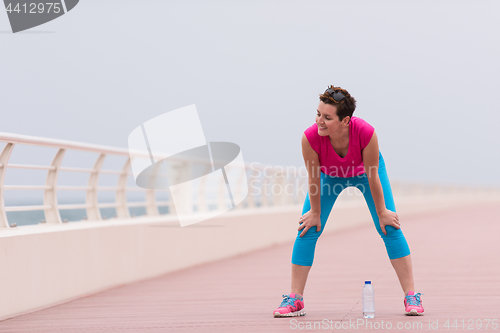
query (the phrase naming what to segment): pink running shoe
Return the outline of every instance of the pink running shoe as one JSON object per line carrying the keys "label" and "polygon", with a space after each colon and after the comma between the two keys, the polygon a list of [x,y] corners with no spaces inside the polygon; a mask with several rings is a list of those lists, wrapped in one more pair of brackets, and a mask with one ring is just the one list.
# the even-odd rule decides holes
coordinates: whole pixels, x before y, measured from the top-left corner
{"label": "pink running shoe", "polygon": [[288,295],[282,295],[283,300],[279,307],[274,311],[274,317],[286,317],[303,316],[305,315],[303,297],[298,294],[292,293]]}
{"label": "pink running shoe", "polygon": [[424,314],[424,310],[420,296],[424,294],[419,293],[415,294],[413,291],[409,291],[407,295],[404,300],[405,310],[405,315],[414,316],[420,316]]}

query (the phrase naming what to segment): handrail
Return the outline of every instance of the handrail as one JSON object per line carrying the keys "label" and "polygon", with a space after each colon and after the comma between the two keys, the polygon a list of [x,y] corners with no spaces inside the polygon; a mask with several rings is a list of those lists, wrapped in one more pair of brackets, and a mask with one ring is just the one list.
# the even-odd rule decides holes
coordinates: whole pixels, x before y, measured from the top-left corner
{"label": "handrail", "polygon": [[128,157],[129,153],[128,149],[110,147],[108,146],[82,143],[66,140],[54,139],[32,136],[22,135],[0,132],[0,142],[8,142],[14,144],[21,144],[41,146],[63,149],[70,149],[107,154],[124,155]]}

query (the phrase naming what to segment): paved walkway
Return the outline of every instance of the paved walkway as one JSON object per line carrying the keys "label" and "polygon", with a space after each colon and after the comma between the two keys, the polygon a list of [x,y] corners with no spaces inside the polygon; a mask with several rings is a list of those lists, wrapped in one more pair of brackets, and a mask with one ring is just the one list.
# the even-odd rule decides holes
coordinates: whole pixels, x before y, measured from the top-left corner
{"label": "paved walkway", "polygon": [[[372,225],[323,235],[318,243],[315,261],[305,292],[306,316],[294,320],[272,317],[272,311],[281,302],[281,294],[289,293],[291,243],[180,271],[149,280],[120,287],[44,310],[0,322],[0,332],[211,332],[279,332],[310,331],[369,332],[392,326],[395,331],[418,332],[462,332],[472,330],[482,332],[500,332],[500,310],[500,205],[490,205],[429,214],[402,220],[402,228],[411,247],[417,292],[424,293],[423,300],[427,315],[420,317],[406,317],[403,313],[403,294],[382,242]],[[365,280],[373,280],[376,298],[376,317],[368,322],[362,319],[361,291]],[[449,329],[445,326],[448,319]]]}

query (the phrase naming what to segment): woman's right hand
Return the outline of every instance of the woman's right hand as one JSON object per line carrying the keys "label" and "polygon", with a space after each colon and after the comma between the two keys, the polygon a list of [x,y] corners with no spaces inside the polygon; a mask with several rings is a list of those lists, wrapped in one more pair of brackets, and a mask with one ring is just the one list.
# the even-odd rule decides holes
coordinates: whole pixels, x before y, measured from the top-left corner
{"label": "woman's right hand", "polygon": [[299,225],[298,231],[303,230],[299,237],[301,237],[311,228],[315,226],[316,226],[316,230],[317,232],[321,231],[321,223],[320,214],[316,212],[310,211],[309,211],[300,217],[299,221],[300,227]]}

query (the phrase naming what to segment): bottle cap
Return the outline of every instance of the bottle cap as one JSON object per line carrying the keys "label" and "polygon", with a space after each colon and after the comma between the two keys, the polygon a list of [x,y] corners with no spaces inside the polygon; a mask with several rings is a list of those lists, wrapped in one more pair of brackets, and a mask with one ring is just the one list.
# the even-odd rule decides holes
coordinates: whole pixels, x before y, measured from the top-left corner
{"label": "bottle cap", "polygon": [[365,281],[365,284],[371,284],[371,281]]}

